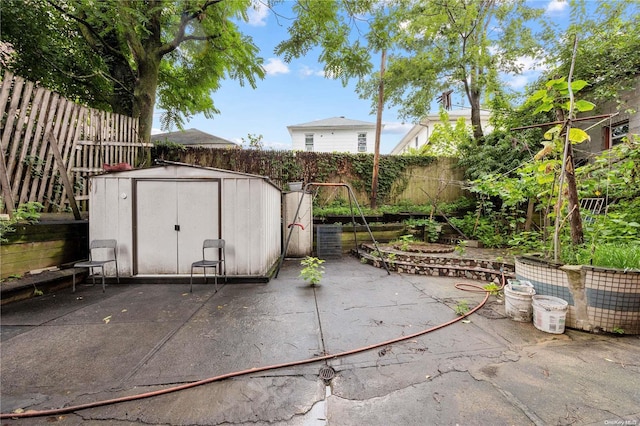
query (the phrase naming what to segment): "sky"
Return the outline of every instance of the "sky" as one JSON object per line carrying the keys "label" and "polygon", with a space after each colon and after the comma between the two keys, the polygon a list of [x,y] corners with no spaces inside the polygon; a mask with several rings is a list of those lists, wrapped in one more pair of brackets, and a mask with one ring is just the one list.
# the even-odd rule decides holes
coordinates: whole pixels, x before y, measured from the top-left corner
{"label": "sky", "polygon": [[[249,22],[239,24],[241,31],[251,37],[260,50],[259,56],[264,57],[265,79],[257,81],[257,88],[253,89],[248,85],[241,87],[235,80],[225,80],[220,89],[212,94],[215,106],[221,112],[209,120],[201,114],[192,117],[184,126],[185,130],[193,128],[241,144],[243,139],[247,140],[249,135],[262,135],[265,149],[293,149],[287,126],[340,116],[350,119],[376,123],[376,112],[371,110],[371,101],[358,98],[355,79],[344,87],[340,81],[326,78],[323,72],[323,65],[318,62],[318,49],[303,57],[286,63],[274,54],[274,48],[281,41],[287,38],[287,29],[290,21],[274,15],[272,11],[263,7],[251,11]],[[395,109],[384,108],[382,116],[383,130],[381,134],[380,154],[388,154],[415,123],[403,122]],[[528,2],[532,7],[544,8],[546,18],[560,23],[568,21],[569,7],[567,1],[549,0],[533,0]],[[530,61],[523,57],[524,73],[513,76],[504,76],[507,85],[516,90],[520,90],[538,77],[540,70]],[[161,133],[160,124],[161,111],[156,110],[154,114],[153,133]],[[455,109],[468,104],[460,94],[454,94],[452,100]],[[286,3],[276,10],[284,16],[292,16]],[[437,113],[437,107],[432,107],[432,112]]]}

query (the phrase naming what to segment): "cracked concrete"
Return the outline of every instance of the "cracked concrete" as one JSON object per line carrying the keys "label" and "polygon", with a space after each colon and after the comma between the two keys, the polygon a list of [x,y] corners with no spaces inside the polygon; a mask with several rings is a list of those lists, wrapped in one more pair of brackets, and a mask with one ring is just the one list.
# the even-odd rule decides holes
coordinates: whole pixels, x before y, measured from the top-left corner
{"label": "cracked concrete", "polygon": [[505,317],[503,303],[494,297],[466,323],[460,322],[441,330],[357,354],[324,361],[337,372],[329,387],[318,376],[321,362],[257,372],[253,368],[336,353],[414,333],[455,318],[453,307],[463,299],[474,307],[484,296],[455,289],[458,279],[392,274],[348,258],[327,261],[322,285],[311,289],[297,277],[301,268],[297,262],[285,262],[278,278],[267,284],[229,284],[214,293],[212,286],[196,285],[191,295],[185,285],[110,285],[104,295],[99,287],[81,286],[75,295],[68,290],[3,306],[1,314],[0,407],[3,412],[57,408],[147,392],[245,369],[249,374],[160,396],[46,417],[3,420],[2,424],[189,425],[301,425],[550,424],[640,424],[640,339],[636,336],[597,335],[569,330],[563,335],[546,334],[529,323],[514,322]]}

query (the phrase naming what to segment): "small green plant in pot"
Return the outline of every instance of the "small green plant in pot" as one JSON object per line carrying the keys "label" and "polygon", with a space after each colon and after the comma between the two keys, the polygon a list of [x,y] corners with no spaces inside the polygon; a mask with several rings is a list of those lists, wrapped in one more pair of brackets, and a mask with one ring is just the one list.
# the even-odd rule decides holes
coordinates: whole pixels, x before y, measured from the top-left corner
{"label": "small green plant in pot", "polygon": [[326,261],[317,257],[307,256],[300,262],[304,267],[301,271],[300,276],[312,286],[319,284],[324,273],[324,266],[321,265]]}

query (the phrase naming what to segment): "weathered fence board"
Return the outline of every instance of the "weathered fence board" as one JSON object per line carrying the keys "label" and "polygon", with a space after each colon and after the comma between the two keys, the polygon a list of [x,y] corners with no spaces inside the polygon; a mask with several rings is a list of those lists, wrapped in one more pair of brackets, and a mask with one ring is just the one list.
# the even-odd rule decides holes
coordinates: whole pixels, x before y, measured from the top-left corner
{"label": "weathered fence board", "polygon": [[[133,118],[81,106],[57,94],[28,81],[5,70],[0,85],[0,113],[5,117],[0,130],[0,148],[2,155],[0,162],[0,180],[5,211],[11,213],[16,206],[28,202],[38,202],[44,204],[46,212],[66,211],[70,208],[68,190],[71,186],[76,199],[85,201],[78,206],[83,210],[87,209],[88,190],[86,182],[90,175],[103,172],[103,164],[126,162],[136,167],[138,159],[152,145],[140,143],[138,135],[138,120]],[[64,171],[68,175],[71,185],[65,188],[63,176]],[[58,152],[54,153],[55,146]]]}

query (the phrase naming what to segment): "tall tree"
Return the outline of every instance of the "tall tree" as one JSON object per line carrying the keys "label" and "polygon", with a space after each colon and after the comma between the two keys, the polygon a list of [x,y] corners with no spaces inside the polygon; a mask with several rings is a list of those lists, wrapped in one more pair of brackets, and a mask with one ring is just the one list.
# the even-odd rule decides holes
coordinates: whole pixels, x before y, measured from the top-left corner
{"label": "tall tree", "polygon": [[371,51],[379,51],[386,47],[390,53],[385,83],[386,104],[399,107],[402,117],[417,120],[429,112],[431,104],[439,92],[451,88],[465,95],[471,107],[475,138],[481,138],[483,134],[480,117],[480,110],[484,98],[502,89],[499,79],[499,72],[521,72],[519,59],[525,56],[537,56],[541,54],[541,45],[551,32],[536,35],[524,24],[541,16],[544,10],[527,7],[525,0],[502,2],[491,0],[402,0],[379,2],[370,0],[318,2],[311,0],[298,0],[293,8],[297,18],[289,29],[290,38],[278,45],[276,52],[283,55],[286,60],[306,54],[315,46],[323,48],[319,59],[324,63],[327,75],[342,79],[344,84],[351,78],[357,78],[360,96],[374,101],[378,86],[378,77],[372,75]]}
{"label": "tall tree", "polygon": [[[210,92],[217,90],[224,78],[236,79],[241,85],[248,83],[255,88],[257,78],[265,77],[262,61],[252,40],[240,32],[235,22],[240,19],[247,19],[246,11],[251,5],[251,0],[205,0],[201,1],[189,0],[172,1],[166,0],[112,0],[96,3],[79,0],[8,0],[2,5],[3,21],[7,13],[18,18],[21,12],[31,13],[29,7],[34,6],[46,12],[37,18],[48,25],[41,27],[24,22],[22,28],[31,32],[11,35],[7,30],[7,38],[14,42],[21,38],[17,55],[23,62],[22,69],[30,69],[29,63],[37,62],[38,53],[33,51],[47,44],[47,39],[57,40],[61,37],[56,31],[56,21],[65,31],[65,35],[88,59],[87,69],[92,67],[101,78],[100,84],[109,86],[110,96],[106,100],[114,111],[129,113],[140,119],[140,137],[149,141],[155,105],[166,111],[163,117],[163,127],[169,127],[173,124],[182,125],[185,119],[196,113],[203,113],[209,118],[217,112]],[[69,57],[72,63],[77,50],[61,50],[54,53],[61,57]],[[78,72],[68,72],[70,82],[78,87],[81,81]],[[48,32],[36,38],[43,44],[26,42],[45,28]],[[64,71],[72,68],[69,63],[55,61],[56,67]],[[39,80],[40,76],[36,73],[25,77]],[[1,35],[5,40],[5,28]]]}

